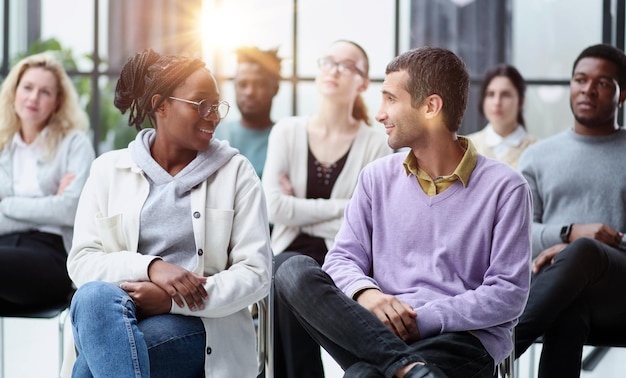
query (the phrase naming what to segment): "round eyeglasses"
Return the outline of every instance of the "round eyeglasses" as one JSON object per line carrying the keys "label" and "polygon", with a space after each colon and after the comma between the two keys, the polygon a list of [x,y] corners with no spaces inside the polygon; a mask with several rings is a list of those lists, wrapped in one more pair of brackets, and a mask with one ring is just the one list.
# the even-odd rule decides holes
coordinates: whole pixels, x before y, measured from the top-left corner
{"label": "round eyeglasses", "polygon": [[323,57],[318,59],[318,64],[319,68],[327,72],[329,72],[335,69],[341,74],[344,75],[354,74],[355,73],[363,77],[366,77],[366,74],[361,70],[353,63],[348,61],[343,61],[337,62],[328,57]]}
{"label": "round eyeglasses", "polygon": [[210,113],[215,113],[220,120],[224,119],[229,112],[230,106],[228,102],[224,101],[220,101],[216,103],[212,104],[206,99],[197,102],[181,98],[170,96],[169,99],[175,100],[195,105],[197,106],[199,116],[204,119],[208,118],[212,114]]}

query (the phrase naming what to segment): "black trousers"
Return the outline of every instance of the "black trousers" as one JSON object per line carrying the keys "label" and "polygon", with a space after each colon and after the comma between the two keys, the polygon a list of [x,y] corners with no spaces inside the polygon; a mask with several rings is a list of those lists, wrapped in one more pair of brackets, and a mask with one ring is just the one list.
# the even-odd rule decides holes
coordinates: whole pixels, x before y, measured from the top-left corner
{"label": "black trousers", "polygon": [[22,310],[29,310],[41,305],[55,304],[64,301],[72,291],[72,285],[68,275],[66,265],[67,255],[61,235],[33,231],[29,232],[17,233],[0,236],[0,314]]}
{"label": "black trousers", "polygon": [[331,277],[319,267],[318,263],[308,256],[297,256],[289,259],[275,272],[275,286],[277,295],[290,308],[301,323],[345,371],[344,378],[353,378],[392,377],[401,368],[413,362],[424,362],[433,374],[428,376],[456,378],[494,378],[494,361],[477,337],[468,332],[446,332],[413,342],[407,344],[392,332],[372,313],[342,292],[334,283]]}
{"label": "black trousers", "polygon": [[[320,345],[314,340],[300,323],[284,302],[275,294],[274,309],[274,374],[275,378],[324,378],[324,373],[320,350]],[[302,255],[297,252],[283,252],[275,256],[275,271],[288,259],[292,257]]]}
{"label": "black trousers", "polygon": [[626,345],[626,301],[622,298],[626,290],[626,253],[595,240],[583,237],[571,243],[557,255],[553,263],[545,268],[533,278],[527,305],[516,328],[516,354],[518,358],[539,336],[543,335],[543,345],[539,369],[539,377],[580,377],[582,350],[583,344],[602,345]]}

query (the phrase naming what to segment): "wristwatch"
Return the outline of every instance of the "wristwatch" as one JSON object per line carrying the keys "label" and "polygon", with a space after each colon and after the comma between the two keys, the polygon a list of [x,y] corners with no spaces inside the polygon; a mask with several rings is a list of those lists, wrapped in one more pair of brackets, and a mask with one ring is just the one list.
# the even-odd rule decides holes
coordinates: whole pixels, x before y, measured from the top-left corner
{"label": "wristwatch", "polygon": [[560,233],[560,237],[564,244],[565,243],[569,243],[569,239],[571,232],[573,223],[565,226],[564,225],[561,229]]}

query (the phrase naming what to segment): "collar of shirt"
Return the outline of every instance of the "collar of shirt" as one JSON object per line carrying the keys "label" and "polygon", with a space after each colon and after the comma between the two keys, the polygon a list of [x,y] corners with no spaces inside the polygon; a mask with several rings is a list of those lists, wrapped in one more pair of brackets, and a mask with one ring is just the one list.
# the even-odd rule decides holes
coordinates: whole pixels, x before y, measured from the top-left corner
{"label": "collar of shirt", "polygon": [[44,127],[37,136],[34,141],[30,145],[26,144],[22,137],[19,130],[14,133],[11,142],[11,146],[13,149],[19,147],[25,148],[30,147],[35,150],[41,153],[43,148],[43,141],[46,137],[48,133],[47,127]]}
{"label": "collar of shirt", "polygon": [[38,181],[38,162],[44,153],[44,145],[43,140],[48,130],[44,129],[31,144],[26,144],[18,131],[15,133],[11,142],[12,152],[13,188],[15,196],[36,197],[44,195],[42,190]]}
{"label": "collar of shirt", "polygon": [[486,142],[489,147],[495,148],[499,146],[510,147],[516,147],[520,145],[523,141],[526,135],[526,131],[521,125],[517,125],[514,131],[508,135],[504,137],[501,136],[495,132],[491,124],[487,124],[485,128],[485,138]]}
{"label": "collar of shirt", "polygon": [[417,160],[412,151],[409,152],[403,163],[407,176],[412,173],[416,177],[423,190],[430,196],[432,196],[442,192],[451,186],[457,180],[461,181],[464,187],[467,187],[472,172],[477,162],[478,153],[470,140],[462,136],[458,136],[459,143],[465,150],[463,157],[459,164],[451,175],[438,177],[433,180],[428,174],[418,167]]}

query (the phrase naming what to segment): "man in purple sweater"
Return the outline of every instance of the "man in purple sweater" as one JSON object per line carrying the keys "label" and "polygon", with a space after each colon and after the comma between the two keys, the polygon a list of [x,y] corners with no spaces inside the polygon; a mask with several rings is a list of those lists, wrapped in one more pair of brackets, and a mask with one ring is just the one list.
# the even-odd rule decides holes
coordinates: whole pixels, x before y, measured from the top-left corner
{"label": "man in purple sweater", "polygon": [[388,64],[382,90],[382,104],[375,118],[385,126],[392,149],[410,147],[410,153],[399,153],[379,159],[364,168],[353,196],[345,212],[345,220],[322,267],[306,256],[293,257],[276,271],[275,283],[279,299],[288,305],[311,334],[344,369],[346,377],[493,377],[494,369],[512,350],[511,332],[526,303],[529,286],[531,203],[529,187],[523,177],[507,165],[479,155],[468,139],[456,136],[467,104],[469,77],[463,61],[446,49],[425,47],[407,51]]}

